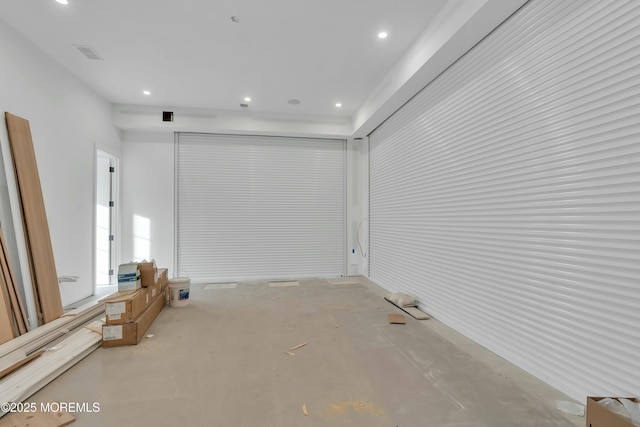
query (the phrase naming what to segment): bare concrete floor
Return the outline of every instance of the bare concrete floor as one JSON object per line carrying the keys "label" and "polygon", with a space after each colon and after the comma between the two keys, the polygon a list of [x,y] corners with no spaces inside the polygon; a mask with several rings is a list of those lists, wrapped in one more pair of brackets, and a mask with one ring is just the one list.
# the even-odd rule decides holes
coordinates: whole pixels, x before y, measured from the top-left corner
{"label": "bare concrete floor", "polygon": [[[570,399],[433,319],[420,322],[406,315],[407,325],[388,325],[387,314],[401,311],[383,300],[384,291],[365,279],[355,278],[353,284],[333,285],[322,279],[302,280],[297,287],[269,287],[266,281],[241,283],[234,289],[203,290],[203,285],[193,284],[188,307],[166,307],[149,330],[153,337],[145,339],[137,346],[97,350],[32,397],[31,402],[71,402],[99,404],[99,412],[79,412],[74,426],[199,426],[234,427],[279,426],[446,427],[584,426],[584,419],[556,411],[554,401]],[[300,343],[308,344],[289,355],[284,352]],[[308,409],[308,416],[303,415],[303,404]]]}

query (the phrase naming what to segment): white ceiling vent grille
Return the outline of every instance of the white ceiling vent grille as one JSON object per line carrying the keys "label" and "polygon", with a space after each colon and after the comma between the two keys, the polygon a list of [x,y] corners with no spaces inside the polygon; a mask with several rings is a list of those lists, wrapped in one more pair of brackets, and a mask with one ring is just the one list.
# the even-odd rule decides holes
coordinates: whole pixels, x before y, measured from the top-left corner
{"label": "white ceiling vent grille", "polygon": [[87,58],[93,60],[102,60],[103,58],[97,53],[93,47],[86,45],[73,45]]}

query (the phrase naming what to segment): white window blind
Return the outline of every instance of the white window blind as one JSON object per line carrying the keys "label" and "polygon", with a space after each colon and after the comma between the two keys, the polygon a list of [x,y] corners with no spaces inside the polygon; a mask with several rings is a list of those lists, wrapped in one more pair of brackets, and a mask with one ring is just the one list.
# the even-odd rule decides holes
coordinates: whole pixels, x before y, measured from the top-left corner
{"label": "white window blind", "polygon": [[400,290],[418,295],[426,311],[491,350],[580,401],[587,396],[640,396],[640,85],[640,2],[532,0],[425,88],[370,135],[370,279],[391,290]]}
{"label": "white window blind", "polygon": [[345,141],[337,140],[181,133],[177,136],[177,193],[176,197],[177,221],[177,272],[196,281],[237,280],[315,277],[339,277],[345,272],[345,183]]}

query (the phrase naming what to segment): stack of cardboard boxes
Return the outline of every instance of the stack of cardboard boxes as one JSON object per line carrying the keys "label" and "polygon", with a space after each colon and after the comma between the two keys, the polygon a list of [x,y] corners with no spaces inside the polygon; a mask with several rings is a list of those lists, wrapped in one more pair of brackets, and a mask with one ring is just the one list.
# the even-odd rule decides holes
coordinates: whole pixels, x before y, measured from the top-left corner
{"label": "stack of cardboard boxes", "polygon": [[137,265],[140,275],[141,288],[130,291],[123,291],[105,301],[106,321],[102,328],[102,347],[112,347],[137,344],[143,336],[167,302],[168,290],[168,269],[157,269],[154,262],[145,262]]}

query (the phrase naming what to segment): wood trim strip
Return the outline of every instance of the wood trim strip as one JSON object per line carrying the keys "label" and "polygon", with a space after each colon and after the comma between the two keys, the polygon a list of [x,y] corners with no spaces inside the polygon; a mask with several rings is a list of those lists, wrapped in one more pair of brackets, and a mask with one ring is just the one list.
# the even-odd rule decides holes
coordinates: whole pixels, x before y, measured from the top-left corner
{"label": "wood trim strip", "polygon": [[7,368],[0,371],[0,379],[1,379],[10,374],[19,368],[27,364],[27,363],[43,354],[46,350],[42,349],[18,361]]}
{"label": "wood trim strip", "polygon": [[[47,351],[27,366],[15,372],[11,375],[0,381],[0,402],[22,402],[42,388],[101,345],[102,335],[85,328],[80,329],[68,337],[59,345]],[[5,413],[0,408],[0,417]]]}
{"label": "wood trim strip", "polygon": [[69,311],[66,315],[46,324],[32,330],[6,343],[0,345],[0,359],[7,357],[14,357],[15,352],[21,351],[22,355],[31,353],[38,350],[44,346],[61,337],[90,320],[103,314],[105,310],[105,306],[104,302],[97,302],[86,304],[74,310]]}

